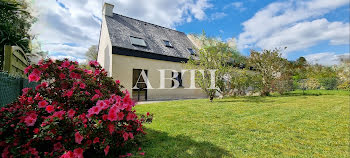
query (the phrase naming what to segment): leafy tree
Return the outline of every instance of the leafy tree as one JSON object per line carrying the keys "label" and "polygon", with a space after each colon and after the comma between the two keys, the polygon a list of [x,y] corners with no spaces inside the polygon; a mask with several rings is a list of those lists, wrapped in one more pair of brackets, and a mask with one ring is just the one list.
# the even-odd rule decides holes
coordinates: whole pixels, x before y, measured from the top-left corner
{"label": "leafy tree", "polygon": [[338,77],[340,81],[338,87],[340,89],[350,90],[350,58],[349,54],[348,56],[343,55],[345,56],[339,56],[341,64],[337,67],[337,77]]}
{"label": "leafy tree", "polygon": [[[228,75],[232,67],[232,63],[237,62],[240,56],[239,52],[235,49],[231,47],[226,43],[220,41],[214,38],[207,37],[204,32],[202,35],[196,36],[200,41],[201,44],[201,48],[196,49],[196,54],[187,62],[186,66],[192,69],[197,69],[206,70],[202,72],[204,73],[198,72],[196,74],[196,82],[199,87],[209,96],[211,102],[215,96],[217,92],[224,96],[228,94],[231,89],[229,82],[230,80]],[[211,73],[207,70],[216,70],[215,75],[215,85],[218,89],[210,89],[211,83]]]}
{"label": "leafy tree", "polygon": [[306,70],[308,65],[307,60],[303,57],[299,57],[295,62],[291,62],[292,66],[293,80],[293,88],[295,89],[304,87],[305,89],[305,80],[307,77],[307,75]]}
{"label": "leafy tree", "polygon": [[232,68],[232,70],[230,74],[231,76],[231,88],[233,91],[232,93],[234,96],[245,95],[247,91],[254,92],[257,90],[259,90],[261,86],[261,76],[260,74],[250,70],[246,69]]}
{"label": "leafy tree", "polygon": [[281,49],[275,49],[273,50],[263,50],[262,52],[258,52],[253,50],[251,52],[250,57],[248,60],[249,64],[258,72],[259,72],[262,78],[261,89],[261,95],[266,96],[268,96],[271,92],[275,90],[281,93],[282,93],[287,90],[288,90],[286,85],[283,84],[288,84],[290,83],[285,83],[285,80],[289,80],[290,75],[289,66],[290,66],[287,60],[281,57],[280,50]]}
{"label": "leafy tree", "polygon": [[[30,29],[33,23],[35,22],[36,18],[34,18],[28,10],[29,6],[26,0],[0,0],[0,22],[1,20],[0,27],[0,49],[3,50],[4,45],[16,45],[22,48],[26,52],[30,52],[29,44],[32,37],[29,32]],[[0,52],[0,66],[2,66],[3,56],[3,51]]]}
{"label": "leafy tree", "polygon": [[85,54],[85,55],[89,61],[93,61],[97,60],[98,52],[97,47],[96,45],[92,45]]}

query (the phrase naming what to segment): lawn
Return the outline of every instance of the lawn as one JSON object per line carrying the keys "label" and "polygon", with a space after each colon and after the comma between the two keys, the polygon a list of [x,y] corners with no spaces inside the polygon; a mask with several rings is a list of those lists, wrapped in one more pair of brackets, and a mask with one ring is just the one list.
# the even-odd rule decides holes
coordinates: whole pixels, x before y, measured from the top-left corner
{"label": "lawn", "polygon": [[301,95],[302,91],[293,92],[288,95],[276,95],[269,97],[243,97],[218,99],[211,103],[206,99],[173,101],[139,105],[135,107],[138,113],[150,112],[154,114],[154,119],[152,124],[145,125],[147,134],[143,139],[141,146],[146,153],[146,157],[276,157],[349,157],[349,102],[350,104],[349,92],[331,91],[307,91],[305,95]]}

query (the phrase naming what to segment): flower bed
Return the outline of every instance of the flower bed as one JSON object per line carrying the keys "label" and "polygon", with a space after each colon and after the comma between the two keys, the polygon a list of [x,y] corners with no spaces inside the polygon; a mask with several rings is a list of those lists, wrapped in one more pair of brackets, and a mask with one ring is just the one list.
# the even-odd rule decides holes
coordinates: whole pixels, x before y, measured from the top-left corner
{"label": "flower bed", "polygon": [[[0,147],[2,151],[2,157],[82,157],[87,155],[97,157],[109,155],[118,156],[130,156],[129,149],[137,147],[137,138],[145,134],[142,125],[145,122],[152,122],[152,117],[149,113],[145,116],[138,117],[133,109],[135,103],[131,100],[128,92],[119,90],[122,88],[118,81],[113,81],[97,62],[90,62],[91,70],[80,68],[78,63],[66,60],[60,61],[45,60],[40,62],[36,65],[29,66],[25,71],[29,76],[29,81],[42,82],[35,89],[27,88],[23,89],[23,94],[13,103],[1,109],[0,120]],[[138,154],[144,155],[140,150]]]}

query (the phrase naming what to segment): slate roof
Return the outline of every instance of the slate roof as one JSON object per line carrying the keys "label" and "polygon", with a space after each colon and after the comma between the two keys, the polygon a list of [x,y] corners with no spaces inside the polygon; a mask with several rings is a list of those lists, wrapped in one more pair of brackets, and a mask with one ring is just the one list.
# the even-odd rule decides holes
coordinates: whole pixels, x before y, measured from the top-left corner
{"label": "slate roof", "polygon": [[[191,55],[187,49],[189,48],[193,48],[194,46],[188,38],[185,33],[153,24],[135,19],[118,14],[113,13],[113,17],[105,16],[109,33],[111,40],[112,46],[133,50],[137,50],[146,53],[151,53],[168,56],[188,59]],[[130,41],[130,36],[141,38],[145,40],[147,47],[143,47],[137,46],[132,45]],[[170,41],[174,48],[166,47],[163,40]]]}

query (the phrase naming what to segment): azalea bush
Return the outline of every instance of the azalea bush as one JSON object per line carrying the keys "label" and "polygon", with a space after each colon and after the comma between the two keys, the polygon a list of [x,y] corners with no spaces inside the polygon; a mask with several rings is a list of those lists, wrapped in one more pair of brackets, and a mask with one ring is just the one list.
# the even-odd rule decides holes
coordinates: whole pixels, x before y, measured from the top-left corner
{"label": "azalea bush", "polygon": [[25,69],[25,73],[29,73],[28,80],[41,83],[34,89],[26,88],[22,90],[23,94],[13,103],[1,108],[0,119],[0,148],[3,157],[79,157],[126,156],[130,156],[133,154],[127,152],[134,148],[134,154],[139,154],[143,155],[142,151],[137,151],[137,139],[145,134],[143,127],[143,123],[152,121],[152,116],[148,113],[145,115],[137,116],[133,108],[135,104],[131,99],[127,90],[122,92],[120,82],[106,76],[107,74],[97,62],[90,62],[91,70],[79,68],[78,63],[66,60],[58,61],[53,61],[49,59]]}

